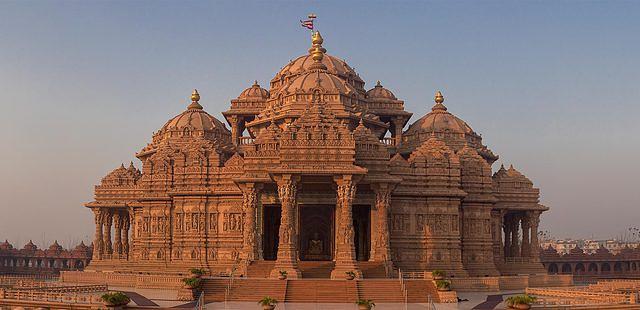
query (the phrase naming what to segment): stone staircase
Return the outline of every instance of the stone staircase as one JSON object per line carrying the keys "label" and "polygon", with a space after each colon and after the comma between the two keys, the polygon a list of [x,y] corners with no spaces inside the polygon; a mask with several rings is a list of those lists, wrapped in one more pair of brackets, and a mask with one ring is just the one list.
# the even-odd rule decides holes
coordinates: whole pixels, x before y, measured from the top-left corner
{"label": "stone staircase", "polygon": [[247,277],[252,278],[269,278],[271,270],[275,267],[275,261],[254,261],[249,264],[247,271]]}
{"label": "stone staircase", "polygon": [[[266,295],[281,301],[299,303],[353,303],[359,299],[370,299],[380,303],[404,303],[404,296],[400,282],[394,279],[337,280],[323,279],[295,279],[287,280],[248,278],[235,278],[232,283],[230,292],[227,301],[249,301],[256,302]],[[407,291],[407,302],[412,303],[426,303],[429,295],[434,302],[438,302],[438,295],[434,284],[429,280],[405,280],[405,287]],[[205,293],[205,302],[225,301],[225,291],[229,282],[229,278],[205,278],[202,288]]]}
{"label": "stone staircase", "polygon": [[[363,274],[364,279],[372,279],[376,278],[383,279],[388,278],[386,274],[385,268],[384,264],[379,262],[359,261],[358,263],[358,267]],[[395,273],[395,270],[392,270],[392,277]]]}
{"label": "stone staircase", "polygon": [[329,279],[331,275],[331,272],[335,266],[335,263],[331,261],[299,261],[299,267],[302,273],[303,278],[312,278]]}
{"label": "stone staircase", "polygon": [[[226,301],[252,301],[257,302],[265,296],[269,296],[278,300],[284,300],[285,298],[287,281],[283,281],[275,279],[251,279],[235,278],[231,284],[229,294]],[[225,301],[225,291],[230,279],[218,278],[213,279],[205,279],[202,286],[205,296],[205,302]]]}
{"label": "stone staircase", "polygon": [[356,281],[338,280],[287,280],[287,290],[285,298],[285,302],[302,303],[354,303],[358,298],[356,285]]}
{"label": "stone staircase", "polygon": [[370,299],[377,303],[404,303],[404,296],[402,291],[400,282],[397,280],[388,279],[390,280],[358,280],[357,283],[358,293],[359,299]]}
{"label": "stone staircase", "polygon": [[436,285],[430,280],[405,280],[405,285],[407,292],[408,302],[413,303],[424,303],[428,302],[430,295],[433,302],[439,302],[439,300]]}

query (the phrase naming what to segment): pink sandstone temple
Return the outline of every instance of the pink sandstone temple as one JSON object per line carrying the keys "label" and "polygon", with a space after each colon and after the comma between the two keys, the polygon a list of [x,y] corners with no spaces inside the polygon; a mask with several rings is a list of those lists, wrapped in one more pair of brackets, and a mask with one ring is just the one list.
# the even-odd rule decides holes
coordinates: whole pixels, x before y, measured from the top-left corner
{"label": "pink sandstone temple", "polygon": [[357,278],[391,277],[400,269],[404,271],[428,271],[440,269],[455,277],[546,273],[539,259],[538,230],[540,214],[549,209],[539,203],[539,191],[528,178],[512,167],[492,173],[492,166],[498,158],[482,141],[482,137],[465,122],[447,110],[442,93],[436,92],[434,105],[421,117],[407,126],[413,113],[404,110],[404,102],[379,83],[367,91],[364,80],[344,61],[326,53],[320,32],[313,32],[311,49],[307,53],[286,64],[271,80],[269,90],[260,87],[257,82],[231,101],[231,106],[223,115],[230,128],[203,109],[198,92],[194,91],[185,111],[169,120],[135,156],[143,163],[141,172],[133,165],[119,167],[108,174],[95,189],[95,200],[86,204],[95,214],[95,235],[93,257],[86,270],[134,273],[184,273],[192,267],[204,268],[211,274],[225,273],[231,268],[248,277],[276,277],[280,271],[286,271],[289,278],[311,277],[342,278],[351,270]]}

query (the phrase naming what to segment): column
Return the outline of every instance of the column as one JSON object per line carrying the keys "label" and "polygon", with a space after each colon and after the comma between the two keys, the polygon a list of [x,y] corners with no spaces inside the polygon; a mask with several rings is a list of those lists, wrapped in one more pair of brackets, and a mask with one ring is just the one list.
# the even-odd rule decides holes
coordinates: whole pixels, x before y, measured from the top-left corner
{"label": "column", "polygon": [[530,230],[530,223],[528,215],[525,215],[522,219],[522,232],[523,230],[521,249],[521,257],[528,258],[530,254],[530,238],[529,240],[530,234],[529,236]]}
{"label": "column", "polygon": [[94,244],[93,255],[93,259],[98,259],[96,260],[102,259],[103,249],[103,237],[102,233],[103,229],[103,213],[102,209],[98,208],[93,208],[94,215],[94,219],[96,227],[95,233]]}
{"label": "column", "polygon": [[122,253],[121,234],[121,231],[122,225],[120,213],[118,210],[114,210],[113,216],[114,230],[114,253],[116,258],[120,258],[119,257]]}
{"label": "column", "polygon": [[299,177],[291,175],[281,175],[276,177],[275,176],[278,188],[278,194],[281,204],[281,221],[279,229],[279,242],[277,256],[274,268],[271,272],[271,278],[278,277],[280,271],[287,271],[287,278],[300,278],[301,274],[297,262],[297,232],[295,219],[297,208],[296,203],[297,185]]}
{"label": "column", "polygon": [[259,184],[251,183],[247,183],[240,186],[243,193],[243,210],[244,214],[243,243],[243,258],[248,261],[252,261],[258,259],[258,248],[256,223],[257,221],[257,212],[259,200],[259,195],[261,187]]}
{"label": "column", "polygon": [[232,125],[231,126],[232,136],[232,140],[233,144],[237,146],[239,143],[239,119],[237,115],[232,115],[234,116],[231,116]]}
{"label": "column", "polygon": [[105,208],[103,214],[104,218],[104,222],[103,229],[104,229],[103,236],[103,241],[104,247],[103,254],[108,254],[106,255],[112,254],[111,230],[112,220],[113,220],[111,211],[109,209]]}
{"label": "column", "polygon": [[494,264],[498,265],[504,263],[504,251],[502,235],[503,219],[503,210],[492,210],[491,212],[493,239],[493,246]]}
{"label": "column", "polygon": [[123,212],[121,215],[122,226],[121,235],[121,241],[122,245],[121,249],[122,249],[121,253],[123,254],[124,258],[128,258],[129,250],[129,240],[128,233],[130,226],[129,216],[127,212]]}
{"label": "column", "polygon": [[356,183],[350,175],[333,178],[337,185],[336,221],[336,248],[335,267],[331,274],[331,279],[342,279],[346,278],[346,272],[353,271],[358,279],[363,276],[357,266],[355,251],[352,205],[356,192]]}
{"label": "column", "polygon": [[504,246],[503,250],[504,254],[504,257],[511,257],[511,229],[512,225],[511,224],[511,220],[512,220],[510,216],[506,216],[505,215],[503,224],[504,236]]}
{"label": "column", "polygon": [[135,237],[136,239],[135,230],[135,212],[133,208],[130,208],[128,211],[129,226],[130,232],[130,238],[128,250],[127,254],[131,257],[133,256],[135,245]]}
{"label": "column", "polygon": [[371,230],[371,239],[372,243],[371,250],[370,261],[385,262],[391,262],[390,237],[390,233],[388,225],[389,221],[388,219],[389,215],[391,193],[393,188],[391,184],[373,184],[372,188],[375,194],[375,209],[372,213]]}
{"label": "column", "polygon": [[530,252],[530,256],[533,262],[539,262],[540,260],[538,234],[538,230],[540,219],[539,220],[540,215],[540,211],[534,211],[530,213],[531,235]]}
{"label": "column", "polygon": [[395,142],[395,146],[398,147],[400,146],[402,139],[402,133],[404,122],[404,120],[400,118],[394,118],[393,121],[394,127],[394,131],[393,135]]}
{"label": "column", "polygon": [[519,236],[520,218],[516,215],[514,215],[511,222],[510,221],[511,227],[510,229],[511,233],[511,246],[510,250],[512,258],[513,257],[518,257],[520,256],[519,247]]}

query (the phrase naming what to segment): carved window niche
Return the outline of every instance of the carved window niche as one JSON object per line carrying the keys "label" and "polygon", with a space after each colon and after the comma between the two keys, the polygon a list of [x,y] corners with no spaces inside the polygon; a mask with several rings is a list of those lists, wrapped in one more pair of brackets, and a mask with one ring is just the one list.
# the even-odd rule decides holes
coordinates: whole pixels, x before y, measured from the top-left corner
{"label": "carved window niche", "polygon": [[425,230],[425,223],[426,215],[424,214],[416,214],[416,231],[419,232],[424,232]]}
{"label": "carved window niche", "polygon": [[405,233],[409,233],[410,228],[409,215],[407,214],[393,214],[391,217],[391,227],[392,231],[407,234]]}
{"label": "carved window niche", "polygon": [[175,215],[175,221],[174,219],[175,225],[174,223],[175,229],[175,231],[181,232],[183,229],[184,218],[184,214],[182,213],[180,213]]}
{"label": "carved window niche", "polygon": [[224,221],[223,222],[223,231],[228,232],[236,233],[238,232],[242,232],[243,226],[242,228],[243,224],[242,213],[225,213],[223,217]]}
{"label": "carved window niche", "polygon": [[209,215],[209,231],[212,232],[217,232],[218,222],[218,213],[212,213],[210,214]]}

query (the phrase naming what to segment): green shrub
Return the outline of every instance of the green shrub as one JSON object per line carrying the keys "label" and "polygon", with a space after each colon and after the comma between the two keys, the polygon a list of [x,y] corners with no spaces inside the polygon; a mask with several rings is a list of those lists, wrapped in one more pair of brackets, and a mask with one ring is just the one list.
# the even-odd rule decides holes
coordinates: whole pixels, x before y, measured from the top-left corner
{"label": "green shrub", "polygon": [[202,268],[192,268],[189,270],[191,274],[196,275],[200,275],[200,276],[205,274],[206,272],[206,270]]}
{"label": "green shrub", "polygon": [[200,278],[195,278],[191,277],[193,278],[185,278],[182,280],[185,285],[193,288],[198,287],[200,286],[201,280]]}
{"label": "green shrub", "polygon": [[280,275],[285,276],[287,275],[287,271],[281,270],[279,272]]}
{"label": "green shrub", "polygon": [[436,280],[436,285],[438,289],[450,289],[450,281],[444,280]]}
{"label": "green shrub", "polygon": [[268,296],[264,296],[259,302],[258,300],[258,304],[262,305],[263,306],[268,306],[275,305],[279,302],[277,300]]}
{"label": "green shrub", "polygon": [[102,295],[101,298],[103,301],[109,304],[116,305],[125,305],[129,303],[130,302],[130,298],[128,296],[121,292],[109,292]]}
{"label": "green shrub", "polygon": [[524,304],[530,305],[535,302],[537,298],[535,296],[531,296],[527,294],[523,294],[525,295],[519,295],[508,297],[505,302],[509,305],[513,305]]}
{"label": "green shrub", "polygon": [[356,303],[358,305],[362,305],[370,307],[375,307],[375,302],[374,304],[373,300],[367,299],[368,300],[363,299],[359,299]]}
{"label": "green shrub", "polygon": [[446,272],[442,270],[433,270],[432,272],[432,276],[435,277],[444,277],[446,276]]}
{"label": "green shrub", "polygon": [[346,274],[346,275],[350,277],[355,277],[356,275],[354,271],[348,271],[344,273]]}

